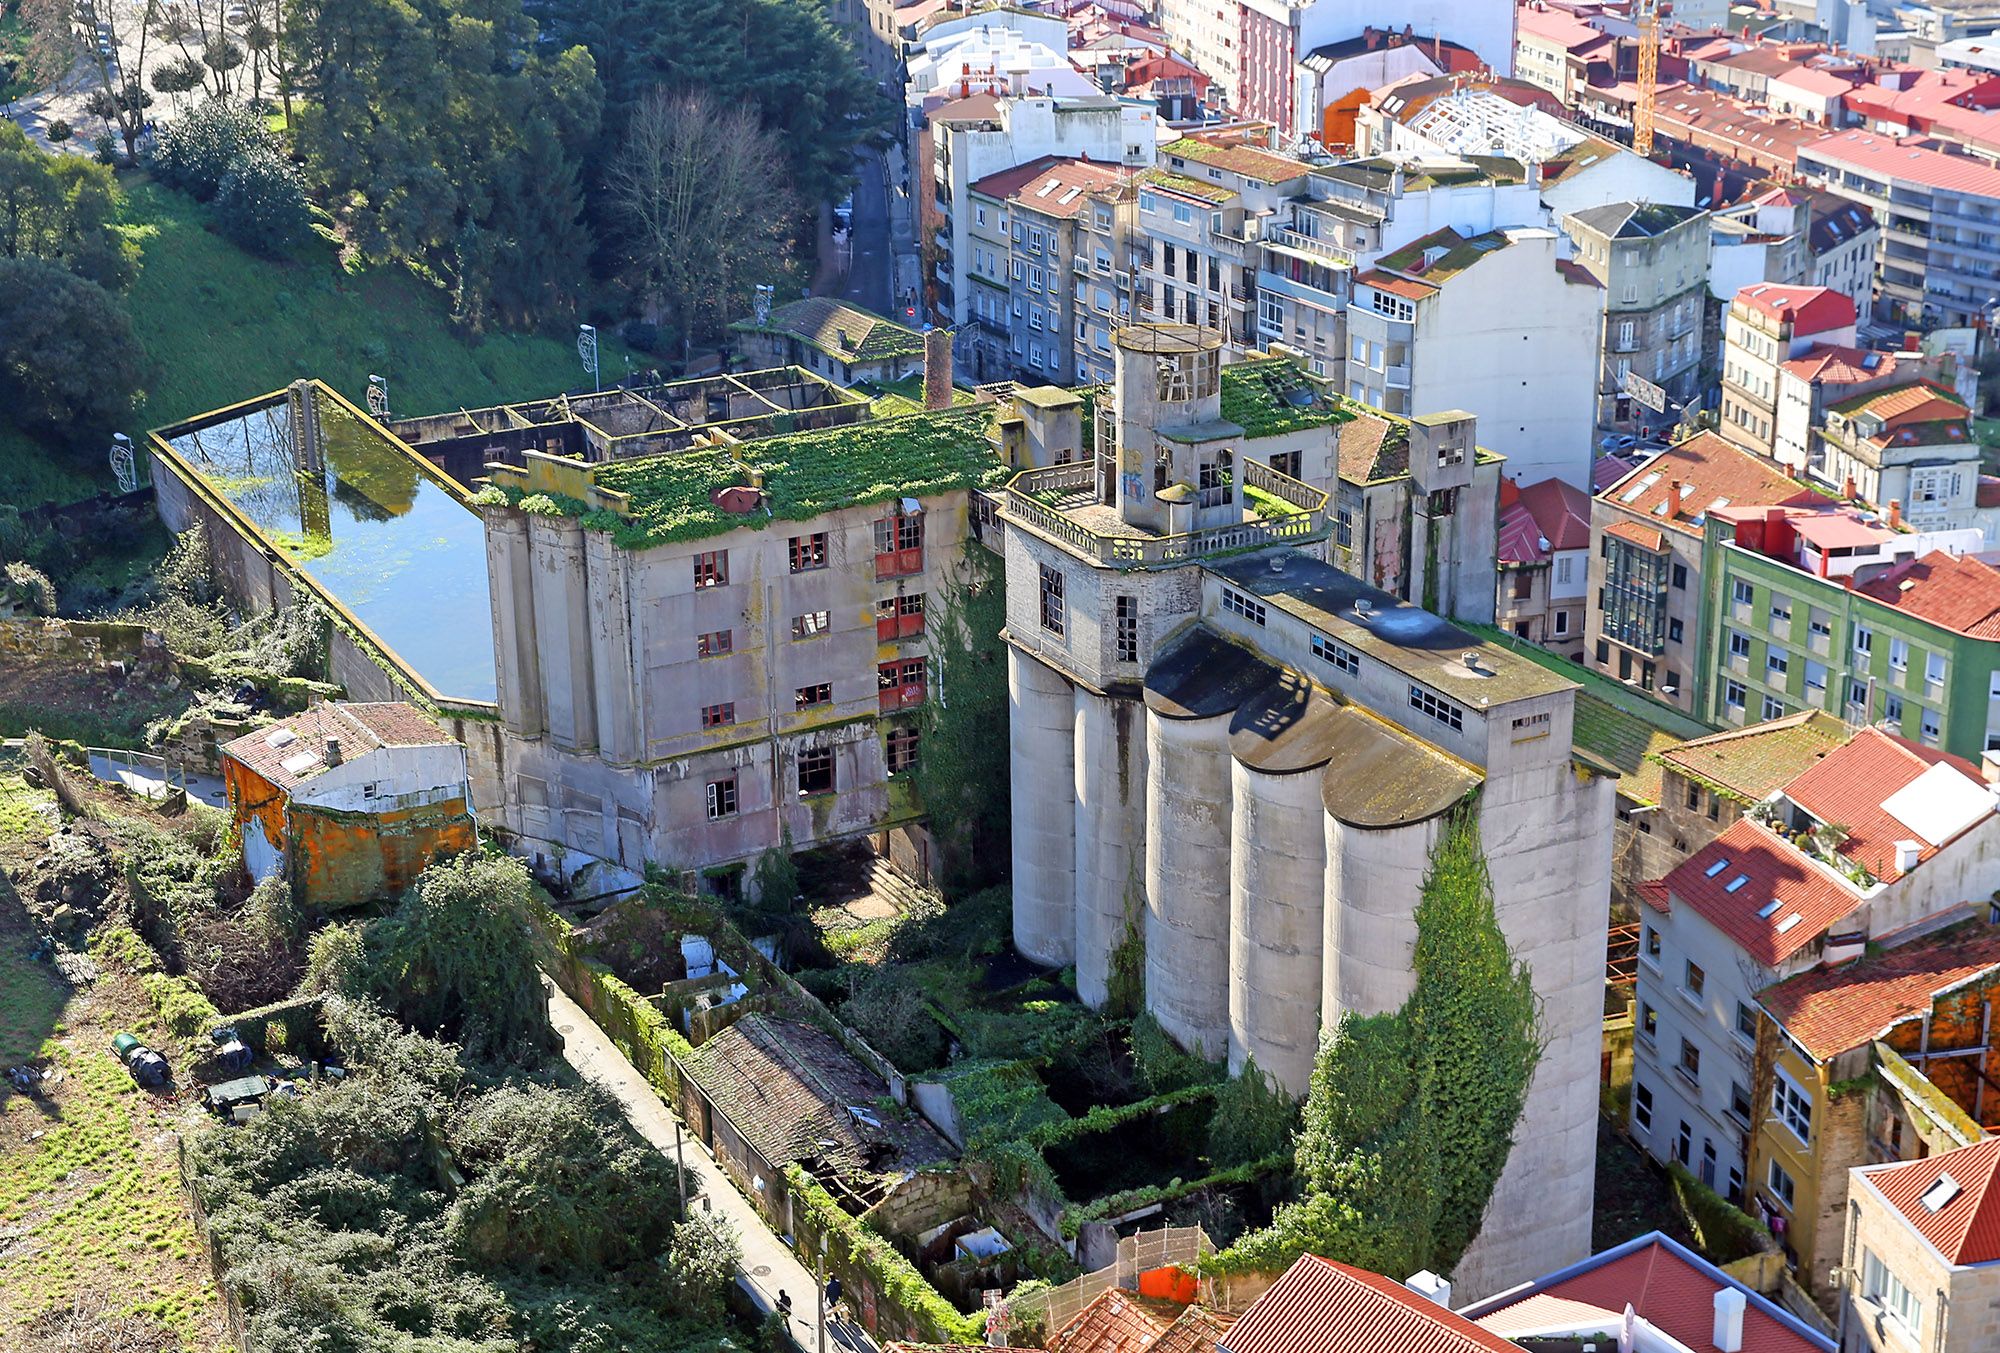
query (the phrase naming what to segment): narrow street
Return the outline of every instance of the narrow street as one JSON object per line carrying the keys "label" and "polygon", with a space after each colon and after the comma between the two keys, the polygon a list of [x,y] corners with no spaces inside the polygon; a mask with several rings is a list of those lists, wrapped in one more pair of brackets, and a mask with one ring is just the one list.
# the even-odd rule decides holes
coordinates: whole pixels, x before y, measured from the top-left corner
{"label": "narrow street", "polygon": [[[767,1226],[753,1205],[734,1187],[703,1146],[684,1131],[684,1162],[690,1178],[690,1203],[698,1208],[693,1189],[736,1230],[743,1257],[738,1283],[763,1313],[775,1311],[780,1290],[790,1295],[794,1311],[790,1324],[792,1336],[802,1349],[817,1353],[819,1341],[815,1323],[817,1279],[801,1264],[785,1241]],[[549,980],[551,1019],[563,1039],[565,1059],[582,1075],[609,1091],[619,1102],[636,1130],[670,1158],[674,1158],[677,1118],[586,1013]],[[851,1322],[827,1328],[825,1348],[853,1353],[876,1353],[876,1346],[860,1326]]]}

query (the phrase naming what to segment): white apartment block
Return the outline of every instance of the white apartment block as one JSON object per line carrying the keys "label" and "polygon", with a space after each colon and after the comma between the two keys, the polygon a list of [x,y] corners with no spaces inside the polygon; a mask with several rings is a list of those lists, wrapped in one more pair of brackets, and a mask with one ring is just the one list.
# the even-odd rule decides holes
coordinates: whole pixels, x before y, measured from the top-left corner
{"label": "white apartment block", "polygon": [[1719,431],[1731,443],[1764,456],[1775,455],[1778,433],[1779,381],[1783,365],[1820,345],[1852,346],[1856,336],[1856,312],[1847,296],[1824,288],[1760,284],[1743,288],[1730,303],[1724,322],[1722,392]]}
{"label": "white apartment block", "polygon": [[[1613,783],[1578,771],[1569,750],[1575,685],[1324,563],[1326,496],[1245,461],[1241,483],[1212,475],[1229,437],[1205,438],[1224,412],[1219,335],[1180,325],[1140,325],[1119,333],[1114,433],[1093,464],[1042,469],[1012,483],[1005,498],[1014,782],[1014,933],[1021,953],[1048,965],[1074,965],[1084,1000],[1105,1000],[1114,953],[1136,926],[1145,937],[1144,1004],[1180,1044],[1240,1069],[1251,1058],[1294,1093],[1304,1091],[1321,1030],[1345,1012],[1395,1010],[1411,991],[1412,916],[1431,847],[1451,812],[1476,812],[1491,871],[1499,922],[1542,996],[1546,1047],[1482,1232],[1453,1277],[1461,1290],[1489,1294],[1588,1251]],[[1491,609],[1491,558],[1467,553],[1464,513],[1491,513],[1470,494],[1479,459],[1469,416],[1448,412],[1409,424],[1412,595]],[[1241,488],[1262,485],[1302,510],[1276,519],[1247,513]]]}

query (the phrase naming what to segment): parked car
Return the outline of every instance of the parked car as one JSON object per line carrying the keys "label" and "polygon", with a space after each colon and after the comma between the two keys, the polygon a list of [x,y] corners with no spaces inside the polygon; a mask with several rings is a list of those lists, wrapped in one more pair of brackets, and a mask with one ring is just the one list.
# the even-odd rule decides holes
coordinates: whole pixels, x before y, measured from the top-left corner
{"label": "parked car", "polygon": [[1606,452],[1614,453],[1626,450],[1638,444],[1638,437],[1626,434],[1614,434],[1606,437],[1600,443],[1601,449]]}

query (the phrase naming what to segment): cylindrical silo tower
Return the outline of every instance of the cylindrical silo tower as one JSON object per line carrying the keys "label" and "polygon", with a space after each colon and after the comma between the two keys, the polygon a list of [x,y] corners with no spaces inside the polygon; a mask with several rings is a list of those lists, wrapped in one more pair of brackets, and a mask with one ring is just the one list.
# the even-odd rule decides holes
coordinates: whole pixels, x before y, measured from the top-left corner
{"label": "cylindrical silo tower", "polygon": [[1240,1074],[1249,1058],[1296,1096],[1307,1093],[1317,1044],[1322,970],[1326,832],[1320,774],[1329,754],[1325,733],[1340,705],[1295,673],[1287,672],[1237,713],[1231,737],[1233,814],[1231,852],[1230,1072]]}
{"label": "cylindrical silo tower", "polygon": [[1321,1002],[1321,1022],[1330,1031],[1347,1011],[1368,1015],[1399,1009],[1414,988],[1413,952],[1417,934],[1415,915],[1432,848],[1443,826],[1443,815],[1480,784],[1479,771],[1419,742],[1392,725],[1353,707],[1344,707],[1333,721],[1327,766],[1320,777],[1326,836],[1324,971]]}
{"label": "cylindrical silo tower", "polygon": [[1229,952],[1232,807],[1230,727],[1240,705],[1277,674],[1269,664],[1203,630],[1196,630],[1153,663],[1146,678],[1147,776],[1146,819],[1146,1007],[1180,1045],[1219,1061],[1229,1047]]}
{"label": "cylindrical silo tower", "polygon": [[1013,913],[1015,947],[1031,961],[1062,967],[1075,959],[1075,711],[1071,683],[1048,666],[1010,646],[1008,657],[1010,706],[1010,767],[1013,810]]}
{"label": "cylindrical silo tower", "polygon": [[1075,688],[1075,808],[1076,976],[1078,996],[1089,1006],[1100,1007],[1106,1001],[1112,957],[1133,926],[1142,924],[1144,889],[1142,862],[1146,800],[1146,737],[1144,705],[1137,699],[1098,694],[1079,686]]}

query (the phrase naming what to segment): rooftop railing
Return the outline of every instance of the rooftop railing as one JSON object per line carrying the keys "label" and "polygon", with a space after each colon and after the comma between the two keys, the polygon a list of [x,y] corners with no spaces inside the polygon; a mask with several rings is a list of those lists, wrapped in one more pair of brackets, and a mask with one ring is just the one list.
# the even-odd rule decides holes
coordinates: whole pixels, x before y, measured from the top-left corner
{"label": "rooftop railing", "polygon": [[1243,463],[1243,482],[1290,505],[1298,511],[1274,517],[1209,526],[1170,535],[1114,535],[1097,532],[1065,511],[1059,500],[1096,493],[1095,462],[1082,461],[1020,472],[1007,486],[1005,516],[1098,565],[1112,568],[1149,568],[1188,562],[1224,553],[1288,542],[1302,543],[1320,536],[1326,529],[1327,494],[1256,461]]}

